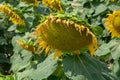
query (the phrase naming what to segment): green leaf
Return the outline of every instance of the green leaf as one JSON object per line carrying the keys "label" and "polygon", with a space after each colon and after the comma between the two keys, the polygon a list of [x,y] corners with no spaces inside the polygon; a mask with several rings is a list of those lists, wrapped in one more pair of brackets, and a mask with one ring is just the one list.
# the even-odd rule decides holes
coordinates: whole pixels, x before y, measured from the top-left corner
{"label": "green leaf", "polygon": [[[111,49],[111,55],[113,59],[119,59],[120,57],[120,40],[112,40],[109,44],[110,47],[111,45],[110,51]],[[110,45],[110,43],[111,43],[111,44]]]}
{"label": "green leaf", "polygon": [[36,68],[33,68],[20,73],[17,73],[18,78],[17,76],[18,80],[24,79],[23,78],[27,77],[34,80],[42,80],[48,77],[49,76],[56,70],[57,66],[57,59],[55,60],[53,60],[53,54],[50,55],[42,62],[37,65]]}
{"label": "green leaf", "polygon": [[32,27],[33,26],[33,22],[35,18],[33,15],[24,14],[25,20],[28,27]]}
{"label": "green leaf", "polygon": [[22,37],[18,36],[14,36],[12,39],[12,44],[14,48],[13,49],[14,52],[17,53],[21,50],[21,48],[17,43],[16,41],[20,39]]}
{"label": "green leaf", "polygon": [[97,16],[98,15],[106,10],[107,10],[107,8],[104,4],[100,4],[100,5],[96,7],[95,12],[96,13],[92,16]]}
{"label": "green leaf", "polygon": [[15,80],[14,75],[4,75],[0,74],[0,80]]}
{"label": "green leaf", "polygon": [[27,50],[22,50],[22,48],[18,45],[16,41],[20,39],[22,37],[18,36],[14,36],[12,40],[12,44],[14,48],[13,49],[14,53],[12,57],[11,58],[11,62],[12,64],[11,69],[14,73],[15,72],[19,71],[23,69],[27,66],[28,66],[32,55],[31,52],[25,51]]}
{"label": "green leaf", "polygon": [[108,44],[104,43],[105,44],[102,44],[96,52],[96,55],[99,56],[103,56],[108,54],[109,52],[110,54],[110,48],[109,50]]}
{"label": "green leaf", "polygon": [[43,5],[39,5],[39,7],[35,7],[34,10],[37,14],[48,15],[50,14],[50,12],[49,8],[48,8]]}
{"label": "green leaf", "polygon": [[103,31],[102,27],[96,26],[97,27],[92,27],[92,32],[96,35],[102,35]]}
{"label": "green leaf", "polygon": [[18,7],[29,7],[29,4],[27,4],[24,2],[19,1],[21,2],[18,4]]}
{"label": "green leaf", "polygon": [[118,80],[120,79],[116,76],[110,73],[103,73],[103,77],[104,76],[106,80]]}
{"label": "green leaf", "polygon": [[114,39],[112,40],[108,43],[108,48],[110,48],[110,50],[117,44],[119,40]]}
{"label": "green leaf", "polygon": [[119,59],[120,57],[120,40],[118,39],[115,39],[111,40],[109,43],[105,44],[107,43],[102,44],[96,52],[96,55],[99,56],[103,56],[109,54],[107,53],[111,53],[112,58],[115,59]]}
{"label": "green leaf", "polygon": [[0,37],[0,45],[7,45],[7,43],[6,39],[5,39],[2,37]]}
{"label": "green leaf", "polygon": [[113,64],[112,69],[113,74],[118,75],[116,76],[120,77],[120,58],[119,60],[115,60]]}
{"label": "green leaf", "polygon": [[4,80],[5,78],[5,76],[0,73],[0,80]]}
{"label": "green leaf", "polygon": [[[77,78],[80,78],[77,80],[80,80],[82,78],[84,80],[86,80],[87,77],[88,80],[107,80],[103,77],[102,73],[105,72],[107,73],[109,71],[105,68],[105,64],[104,64],[96,59],[88,55],[82,55],[82,54],[79,56],[74,55],[76,56],[66,56],[63,60],[63,68],[66,75],[68,77],[72,79],[74,79],[77,75]],[[86,78],[84,78],[85,76]]]}
{"label": "green leaf", "polygon": [[18,53],[15,53],[11,58],[11,62],[12,64],[11,69],[13,72],[17,72],[25,68],[30,65],[30,61],[32,56],[32,53],[28,51],[24,50],[22,50]]}
{"label": "green leaf", "polygon": [[113,11],[116,10],[120,10],[120,6],[115,4],[112,4],[108,6],[109,9]]}
{"label": "green leaf", "polygon": [[85,76],[81,75],[76,75],[78,76],[73,76],[73,80],[88,80]]}
{"label": "green leaf", "polygon": [[113,58],[113,59],[117,59],[120,58],[120,44],[115,45],[117,46],[113,46],[115,47],[111,49],[111,54]]}
{"label": "green leaf", "polygon": [[5,80],[15,80],[13,76],[9,75],[7,76],[6,76]]}
{"label": "green leaf", "polygon": [[[53,60],[53,54],[51,55],[49,55],[47,59],[46,57],[46,60],[45,60],[41,63],[37,65],[37,69],[33,69],[32,74],[30,74],[31,78],[37,80],[41,80],[47,78],[49,76],[56,70],[57,66],[57,59],[55,60]],[[35,75],[32,75],[33,74]]]}
{"label": "green leaf", "polygon": [[17,25],[13,25],[9,27],[7,31],[14,31],[16,29]]}

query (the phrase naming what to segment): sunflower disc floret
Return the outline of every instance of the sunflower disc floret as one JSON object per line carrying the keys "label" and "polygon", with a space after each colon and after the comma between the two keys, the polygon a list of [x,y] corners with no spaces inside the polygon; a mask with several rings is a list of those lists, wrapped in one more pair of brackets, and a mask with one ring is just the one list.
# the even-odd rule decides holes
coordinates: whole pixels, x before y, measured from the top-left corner
{"label": "sunflower disc floret", "polygon": [[35,30],[34,33],[38,38],[36,42],[39,46],[38,49],[43,50],[45,50],[46,53],[49,53],[49,51],[53,50],[55,51],[54,56],[54,58],[61,56],[62,52],[68,52],[66,51],[77,52],[79,55],[80,51],[79,51],[81,48],[88,47],[89,50],[91,55],[94,55],[95,51],[97,48],[97,42],[96,38],[88,28],[83,25],[78,24],[73,21],[68,19],[68,20],[58,18],[52,15],[51,15],[49,16],[48,16],[46,20],[39,25]]}

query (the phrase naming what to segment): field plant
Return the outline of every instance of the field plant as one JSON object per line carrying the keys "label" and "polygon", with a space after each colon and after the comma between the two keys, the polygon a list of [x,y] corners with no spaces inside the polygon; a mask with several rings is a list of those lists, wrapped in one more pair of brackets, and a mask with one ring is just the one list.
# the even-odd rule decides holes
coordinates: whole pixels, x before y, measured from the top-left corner
{"label": "field plant", "polygon": [[120,80],[120,0],[0,0],[0,80]]}

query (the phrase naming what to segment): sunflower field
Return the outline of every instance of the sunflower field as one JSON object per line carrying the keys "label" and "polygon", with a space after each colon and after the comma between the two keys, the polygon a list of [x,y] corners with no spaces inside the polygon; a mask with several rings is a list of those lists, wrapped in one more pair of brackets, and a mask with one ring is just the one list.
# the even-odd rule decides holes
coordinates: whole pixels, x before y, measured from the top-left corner
{"label": "sunflower field", "polygon": [[0,0],[0,80],[120,80],[120,0]]}

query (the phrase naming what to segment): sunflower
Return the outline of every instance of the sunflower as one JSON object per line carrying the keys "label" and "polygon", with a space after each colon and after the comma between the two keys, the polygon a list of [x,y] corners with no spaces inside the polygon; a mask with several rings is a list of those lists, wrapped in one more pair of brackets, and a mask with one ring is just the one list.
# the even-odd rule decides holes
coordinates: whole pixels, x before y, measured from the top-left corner
{"label": "sunflower", "polygon": [[4,12],[5,14],[9,16],[9,20],[13,22],[15,24],[16,24],[20,25],[25,26],[25,23],[23,19],[15,12],[9,7],[6,5],[4,5],[0,4],[0,12]]}
{"label": "sunflower", "polygon": [[31,3],[35,6],[37,7],[39,4],[37,0],[21,0],[27,3]]}
{"label": "sunflower", "polygon": [[105,18],[105,28],[110,31],[108,32],[111,33],[112,38],[115,37],[116,37],[120,38],[120,11],[115,11],[111,14],[108,14],[108,18]]}
{"label": "sunflower", "polygon": [[95,36],[88,28],[83,25],[79,24],[72,20],[68,19],[64,19],[56,17],[56,16],[51,15],[47,17],[45,21],[44,21],[35,29],[34,34],[34,35],[38,37],[35,43],[38,44],[38,49],[41,50],[45,50],[46,54],[49,54],[50,51],[54,51],[54,59],[61,56],[63,52],[72,52],[79,55],[80,53],[80,51],[79,51],[81,48],[88,47],[89,50],[91,55],[95,55],[95,51],[98,47],[97,46],[97,41]]}
{"label": "sunflower", "polygon": [[63,9],[62,9],[60,0],[42,0],[42,2],[45,6],[49,7],[55,11],[63,11]]}
{"label": "sunflower", "polygon": [[32,44],[23,40],[17,40],[17,43],[24,49],[31,52],[35,52],[36,51],[36,47]]}

